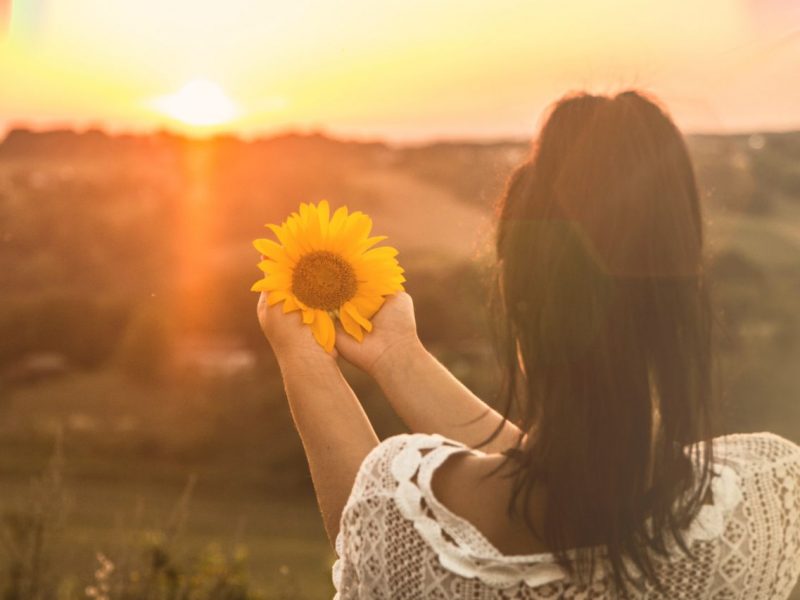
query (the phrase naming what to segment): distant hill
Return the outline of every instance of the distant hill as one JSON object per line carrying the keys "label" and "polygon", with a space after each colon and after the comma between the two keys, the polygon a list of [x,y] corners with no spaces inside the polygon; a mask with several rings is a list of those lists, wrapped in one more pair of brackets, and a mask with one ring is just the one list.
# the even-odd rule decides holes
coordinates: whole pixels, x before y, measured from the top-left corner
{"label": "distant hill", "polygon": [[[496,197],[509,170],[528,153],[528,142],[518,140],[439,142],[406,146],[392,146],[379,141],[357,141],[339,139],[320,133],[289,133],[249,140],[224,135],[198,140],[167,132],[148,134],[110,134],[98,129],[34,131],[23,128],[11,129],[0,145],[0,161],[45,160],[73,163],[88,160],[100,163],[125,161],[168,162],[202,148],[213,154],[219,167],[233,166],[239,170],[257,170],[270,160],[327,161],[338,166],[343,161],[365,161],[383,166],[392,165],[412,172],[414,176],[445,187],[463,201],[484,206]],[[792,198],[800,196],[800,132],[726,135],[689,135],[688,140],[702,185],[708,198],[731,209],[754,213],[765,211],[773,195]]]}
{"label": "distant hill", "polygon": [[220,135],[209,138],[197,139],[166,131],[161,131],[151,134],[112,134],[96,128],[79,131],[68,129],[59,129],[38,131],[19,127],[8,131],[0,146],[0,156],[12,158],[60,155],[67,153],[76,157],[107,156],[109,152],[132,152],[153,150],[172,151],[181,151],[188,145],[211,145],[218,148],[281,149],[287,151],[325,151],[346,149],[368,151],[387,147],[382,142],[351,141],[333,138],[321,133],[301,133],[287,132],[268,137],[245,140],[232,135]]}

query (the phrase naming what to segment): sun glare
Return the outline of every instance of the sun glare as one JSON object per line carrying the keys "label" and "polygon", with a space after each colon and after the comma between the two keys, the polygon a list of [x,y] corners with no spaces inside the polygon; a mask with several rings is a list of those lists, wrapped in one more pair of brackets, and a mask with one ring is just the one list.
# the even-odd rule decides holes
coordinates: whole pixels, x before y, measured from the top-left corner
{"label": "sun glare", "polygon": [[156,99],[153,103],[156,109],[168,116],[187,125],[199,127],[220,125],[231,121],[238,114],[236,104],[227,96],[220,86],[211,81],[198,79],[188,82],[178,92]]}

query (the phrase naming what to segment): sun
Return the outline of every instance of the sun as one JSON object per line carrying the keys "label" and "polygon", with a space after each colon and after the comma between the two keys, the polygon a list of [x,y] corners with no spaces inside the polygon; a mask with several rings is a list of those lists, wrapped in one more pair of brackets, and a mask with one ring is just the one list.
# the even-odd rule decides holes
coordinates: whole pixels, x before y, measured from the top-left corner
{"label": "sun", "polygon": [[198,79],[188,82],[177,92],[156,99],[153,104],[158,111],[187,125],[201,127],[220,125],[231,121],[238,114],[237,106],[216,83],[203,79]]}

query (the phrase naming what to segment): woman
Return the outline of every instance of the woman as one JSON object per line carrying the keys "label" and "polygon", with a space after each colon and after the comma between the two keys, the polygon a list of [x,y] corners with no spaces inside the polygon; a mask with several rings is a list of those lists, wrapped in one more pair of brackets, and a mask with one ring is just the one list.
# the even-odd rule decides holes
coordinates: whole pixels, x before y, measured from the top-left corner
{"label": "woman", "polygon": [[681,135],[665,112],[639,92],[625,92],[613,97],[578,95],[557,102],[541,132],[531,158],[515,171],[499,209],[496,304],[499,355],[506,375],[504,415],[496,412],[466,389],[422,347],[417,336],[411,299],[403,293],[389,299],[374,318],[374,330],[360,345],[347,335],[337,335],[338,354],[373,376],[412,433],[380,441],[332,356],[322,350],[296,316],[259,302],[259,321],[279,360],[294,421],[303,440],[326,530],[339,556],[333,575],[339,598],[607,598],[620,597],[776,599],[788,597],[800,570],[800,448],[772,434],[751,434],[712,438],[712,384],[711,319],[703,261],[702,220],[693,170]]}

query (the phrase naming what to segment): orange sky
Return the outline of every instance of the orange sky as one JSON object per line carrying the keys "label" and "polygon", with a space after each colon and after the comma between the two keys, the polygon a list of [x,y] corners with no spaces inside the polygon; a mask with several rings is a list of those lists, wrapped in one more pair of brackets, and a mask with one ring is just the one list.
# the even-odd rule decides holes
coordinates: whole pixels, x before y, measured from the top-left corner
{"label": "orange sky", "polygon": [[[659,94],[685,129],[722,131],[800,128],[800,3],[796,0],[401,0],[279,0],[136,0],[14,0],[9,23],[0,25],[7,32],[0,46],[0,125],[98,124],[115,130],[146,129],[163,126],[199,134],[228,129],[249,135],[290,128],[321,128],[339,134],[402,140],[441,137],[530,136],[545,105],[567,90],[612,91],[624,86],[640,86]],[[187,104],[198,100],[225,117],[220,124]],[[180,90],[189,82],[196,95]]]}

